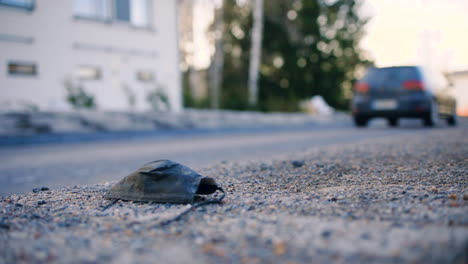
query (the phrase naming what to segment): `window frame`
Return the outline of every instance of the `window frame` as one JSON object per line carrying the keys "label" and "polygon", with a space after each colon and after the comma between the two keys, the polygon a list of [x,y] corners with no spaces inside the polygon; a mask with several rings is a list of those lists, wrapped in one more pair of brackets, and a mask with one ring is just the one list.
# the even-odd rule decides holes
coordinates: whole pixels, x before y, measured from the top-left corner
{"label": "window frame", "polygon": [[[92,15],[78,14],[75,13],[75,8],[73,5],[73,18],[81,20],[97,21],[98,22],[107,23],[109,24],[113,22],[113,15],[114,17],[113,9],[114,7],[113,0],[106,0],[106,4],[108,9],[108,13],[106,17],[101,17]],[[73,4],[74,6],[74,2],[73,0]]]}
{"label": "window frame", "polygon": [[[146,0],[147,5],[146,6],[146,14],[148,21],[147,25],[139,25],[135,24],[132,20],[132,16],[131,11],[130,9],[130,19],[129,23],[132,28],[139,29],[144,29],[153,30],[154,28],[154,23],[153,25],[154,19],[154,15],[152,11],[153,9],[154,1],[152,0]],[[133,0],[128,0],[130,1],[130,5]]]}
{"label": "window frame", "polygon": [[32,11],[35,9],[36,1],[34,0],[30,0],[31,3],[29,5],[10,3],[4,1],[6,0],[0,0],[0,6],[4,6],[14,8],[23,10]]}
{"label": "window frame", "polygon": [[[7,72],[7,76],[22,77],[37,78],[39,75],[39,67],[37,62],[31,61],[14,60],[10,60],[8,61],[7,62],[7,68],[6,66]],[[31,74],[29,74],[18,72],[12,72],[10,68],[12,64],[14,64],[21,65],[21,64],[33,67],[33,70]]]}
{"label": "window frame", "polygon": [[127,26],[133,29],[140,30],[155,31],[154,24],[154,15],[152,11],[153,10],[154,0],[147,0],[147,4],[146,15],[148,21],[147,25],[141,25],[135,24],[132,20],[132,14],[130,9],[132,4],[132,0],[129,0],[129,21],[125,20],[117,19],[117,6],[115,0],[107,0],[107,4],[109,9],[109,12],[107,18],[104,18],[93,16],[84,15],[73,13],[73,18],[77,20],[83,20],[94,21],[109,24],[113,24],[118,25]]}

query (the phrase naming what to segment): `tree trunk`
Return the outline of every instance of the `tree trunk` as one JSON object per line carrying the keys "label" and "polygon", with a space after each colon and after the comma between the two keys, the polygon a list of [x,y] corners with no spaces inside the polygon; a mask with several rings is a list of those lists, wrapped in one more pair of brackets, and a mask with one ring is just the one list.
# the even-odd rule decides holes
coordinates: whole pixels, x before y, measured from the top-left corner
{"label": "tree trunk", "polygon": [[218,109],[220,106],[220,93],[222,81],[223,72],[224,56],[223,46],[224,18],[224,13],[223,11],[224,5],[222,0],[221,3],[215,10],[214,26],[215,36],[215,52],[210,71],[210,100],[212,109]]}
{"label": "tree trunk", "polygon": [[249,73],[248,85],[249,93],[249,105],[252,107],[256,107],[258,103],[258,82],[260,63],[261,59],[261,55],[263,19],[263,0],[254,0],[253,17],[253,24],[251,40],[251,49],[250,54]]}

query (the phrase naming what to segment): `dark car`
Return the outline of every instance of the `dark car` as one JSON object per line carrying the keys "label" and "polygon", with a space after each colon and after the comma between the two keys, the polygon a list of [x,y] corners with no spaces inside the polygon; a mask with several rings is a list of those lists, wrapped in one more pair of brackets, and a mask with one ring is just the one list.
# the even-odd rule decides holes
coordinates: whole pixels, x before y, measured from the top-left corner
{"label": "dark car", "polygon": [[364,77],[355,84],[355,92],[351,104],[351,108],[356,126],[361,127],[366,126],[369,120],[377,117],[386,118],[390,126],[398,126],[398,118],[418,118],[422,119],[425,126],[434,126],[440,117],[446,119],[449,125],[456,125],[456,100],[448,94],[449,87],[444,82],[444,78],[435,74],[428,74],[423,68],[416,66],[397,66],[399,67],[370,68]]}

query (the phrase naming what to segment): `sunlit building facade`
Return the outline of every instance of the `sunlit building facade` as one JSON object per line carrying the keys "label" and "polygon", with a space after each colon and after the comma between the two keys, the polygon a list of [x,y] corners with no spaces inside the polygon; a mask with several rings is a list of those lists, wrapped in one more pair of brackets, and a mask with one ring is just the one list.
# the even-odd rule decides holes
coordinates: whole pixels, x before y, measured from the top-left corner
{"label": "sunlit building facade", "polygon": [[457,71],[446,73],[446,75],[449,80],[452,87],[452,93],[457,101],[457,111],[458,115],[468,117],[468,69],[463,71]]}
{"label": "sunlit building facade", "polygon": [[166,96],[169,102],[168,106],[173,112],[182,110],[181,79],[179,69],[177,10],[177,1],[123,0],[0,0],[0,104],[5,105],[19,103],[33,105],[42,110],[64,110],[72,108],[66,99],[68,94],[67,87],[80,87],[88,94],[93,96],[98,109],[123,111],[131,109],[136,110],[146,110],[151,108],[148,98],[150,94],[156,91]]}

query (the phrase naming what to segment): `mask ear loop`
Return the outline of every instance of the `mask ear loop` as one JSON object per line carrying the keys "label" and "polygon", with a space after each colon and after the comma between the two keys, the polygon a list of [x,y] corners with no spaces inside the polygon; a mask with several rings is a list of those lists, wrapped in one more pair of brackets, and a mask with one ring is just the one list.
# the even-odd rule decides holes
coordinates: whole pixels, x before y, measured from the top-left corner
{"label": "mask ear loop", "polygon": [[112,201],[106,205],[102,207],[101,212],[102,210],[102,212],[106,210],[115,204],[120,200],[118,199],[116,199]]}
{"label": "mask ear loop", "polygon": [[[157,225],[163,226],[167,226],[173,222],[179,221],[180,219],[186,215],[191,211],[196,208],[210,204],[220,204],[225,197],[226,195],[225,191],[220,187],[216,188],[223,194],[220,197],[216,199],[199,202],[192,205],[188,208],[174,217],[170,219],[164,221]],[[115,199],[101,209],[101,211],[105,211],[106,210],[115,204],[119,201],[119,199]]]}
{"label": "mask ear loop", "polygon": [[173,222],[179,221],[180,219],[186,215],[191,211],[196,208],[210,204],[220,204],[225,197],[226,194],[224,190],[220,187],[216,188],[223,194],[218,198],[216,199],[199,202],[192,205],[188,208],[174,217],[170,219],[164,221],[157,225],[163,226],[167,226]]}

